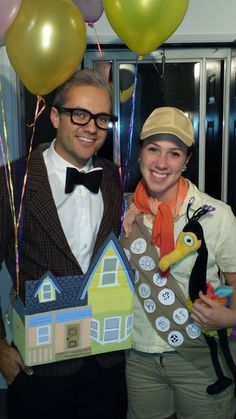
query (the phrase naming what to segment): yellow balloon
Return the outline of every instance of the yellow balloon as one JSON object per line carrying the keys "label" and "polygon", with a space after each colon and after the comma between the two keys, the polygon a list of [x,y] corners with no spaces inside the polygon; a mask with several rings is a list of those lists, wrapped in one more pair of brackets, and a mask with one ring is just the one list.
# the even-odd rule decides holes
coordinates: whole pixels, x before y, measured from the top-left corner
{"label": "yellow balloon", "polygon": [[123,103],[127,102],[131,97],[133,93],[134,89],[134,85],[133,83],[130,87],[122,91],[120,91],[120,102]]}
{"label": "yellow balloon", "polygon": [[83,17],[74,3],[70,0],[22,0],[22,4],[19,12],[6,34],[6,48],[9,59],[14,69],[25,86],[31,93],[39,95],[45,95],[53,90],[70,77],[80,64],[85,52],[86,46],[86,28]]}
{"label": "yellow balloon", "polygon": [[109,21],[113,29],[124,43],[134,52],[140,54],[147,54],[159,47],[177,28],[181,22],[188,8],[189,0],[117,0],[113,1],[109,0],[103,0],[104,10]]}

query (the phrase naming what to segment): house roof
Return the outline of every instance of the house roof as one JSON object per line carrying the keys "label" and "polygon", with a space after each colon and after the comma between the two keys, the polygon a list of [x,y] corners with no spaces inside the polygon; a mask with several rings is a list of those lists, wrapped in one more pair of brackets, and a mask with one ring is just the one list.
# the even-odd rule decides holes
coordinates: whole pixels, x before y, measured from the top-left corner
{"label": "house roof", "polygon": [[[35,281],[36,280],[27,281],[26,283],[25,304],[26,314],[31,314],[72,307],[78,306],[82,306],[87,304],[87,295],[82,301],[79,291],[84,280],[84,276],[74,276],[54,277],[51,272],[47,271],[39,280]],[[38,298],[36,298],[46,278],[48,278],[55,290],[57,297],[55,301],[51,301],[40,303]]]}
{"label": "house roof", "polygon": [[[97,255],[93,260],[89,269],[85,275],[72,276],[56,277],[49,271],[44,274],[39,280],[34,280],[26,281],[25,286],[25,309],[24,307],[25,314],[35,314],[55,310],[87,305],[87,293],[94,274],[97,268],[108,248],[112,246],[116,254],[123,269],[126,273],[127,284],[133,293],[134,287],[134,272],[130,266],[126,255],[122,247],[114,233],[111,232],[101,247]],[[56,293],[56,300],[40,303],[37,297],[40,291],[42,286],[46,279],[48,280],[54,288]]]}
{"label": "house roof", "polygon": [[135,277],[134,272],[129,263],[126,255],[122,246],[117,238],[112,231],[108,236],[100,250],[97,254],[93,260],[93,262],[90,267],[86,274],[87,280],[82,285],[80,291],[83,299],[87,293],[88,289],[93,277],[94,273],[96,270],[104,255],[107,251],[111,245],[115,251],[115,252],[119,259],[119,261],[124,271],[128,272],[127,273],[126,277],[128,285],[132,292],[134,291],[134,287]]}

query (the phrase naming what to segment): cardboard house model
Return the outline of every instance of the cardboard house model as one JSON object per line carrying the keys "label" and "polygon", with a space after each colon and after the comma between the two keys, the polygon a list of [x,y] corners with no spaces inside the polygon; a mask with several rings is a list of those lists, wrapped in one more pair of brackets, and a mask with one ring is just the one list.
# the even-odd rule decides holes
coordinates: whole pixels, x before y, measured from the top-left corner
{"label": "cardboard house model", "polygon": [[130,266],[124,250],[113,233],[111,233],[93,261],[87,273],[81,276],[54,277],[48,270],[39,280],[25,281],[25,305],[18,296],[13,303],[13,339],[26,365],[30,366],[48,363],[95,354],[130,348],[133,322],[134,272]]}

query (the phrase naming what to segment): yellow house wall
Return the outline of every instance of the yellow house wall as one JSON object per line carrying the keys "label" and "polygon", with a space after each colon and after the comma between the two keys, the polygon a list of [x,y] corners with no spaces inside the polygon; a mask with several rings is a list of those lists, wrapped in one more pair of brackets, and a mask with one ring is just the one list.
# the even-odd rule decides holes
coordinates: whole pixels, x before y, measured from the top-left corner
{"label": "yellow house wall", "polygon": [[[118,265],[118,270],[117,285],[104,287],[100,287],[100,278],[102,263],[100,263],[94,276],[90,284],[88,295],[88,304],[95,308],[96,308],[96,312],[104,312],[104,306],[108,312],[113,311],[118,311],[121,309],[127,311],[131,310],[133,306],[133,293],[130,289],[127,282],[125,273],[120,263]],[[114,250],[111,245],[104,256],[104,257],[111,256],[117,256]]]}

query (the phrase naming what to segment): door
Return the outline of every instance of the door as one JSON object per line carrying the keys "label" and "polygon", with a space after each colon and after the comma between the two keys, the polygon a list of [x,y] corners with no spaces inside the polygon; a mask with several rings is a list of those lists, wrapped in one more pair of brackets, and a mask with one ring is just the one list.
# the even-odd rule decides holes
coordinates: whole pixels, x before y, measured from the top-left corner
{"label": "door", "polygon": [[77,324],[66,325],[66,349],[74,349],[79,347],[80,328],[80,326],[81,325]]}

